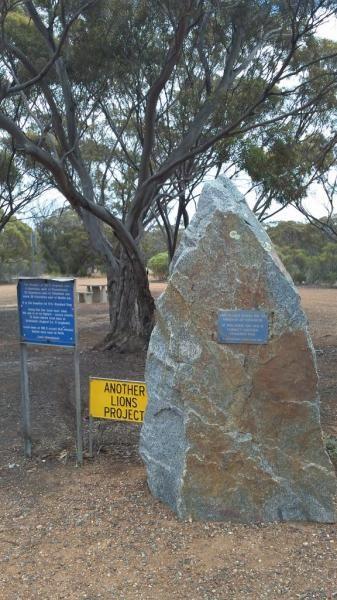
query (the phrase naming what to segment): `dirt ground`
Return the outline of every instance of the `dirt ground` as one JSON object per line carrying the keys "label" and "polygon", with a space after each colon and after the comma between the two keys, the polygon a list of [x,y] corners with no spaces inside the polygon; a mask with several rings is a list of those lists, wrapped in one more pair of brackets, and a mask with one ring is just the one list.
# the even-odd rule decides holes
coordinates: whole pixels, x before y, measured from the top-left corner
{"label": "dirt ground", "polygon": [[[169,509],[154,499],[147,489],[145,471],[137,452],[139,429],[133,425],[96,423],[95,459],[86,458],[83,468],[75,467],[74,454],[73,364],[71,350],[29,348],[29,364],[33,433],[33,459],[23,459],[20,426],[20,378],[17,317],[14,286],[0,286],[0,600],[58,599],[173,600],[310,599],[337,599],[337,525],[299,524],[262,524],[258,526],[234,525],[230,523],[195,523],[178,521]],[[322,425],[326,433],[337,435],[337,290],[300,289],[317,354],[320,383]],[[107,305],[79,305],[82,398],[84,409],[85,444],[87,444],[87,420],[88,376],[94,376],[139,379],[143,377],[145,356],[139,355],[120,355],[95,351],[92,346],[103,337],[108,325]],[[157,283],[151,287],[157,296],[162,286]]]}

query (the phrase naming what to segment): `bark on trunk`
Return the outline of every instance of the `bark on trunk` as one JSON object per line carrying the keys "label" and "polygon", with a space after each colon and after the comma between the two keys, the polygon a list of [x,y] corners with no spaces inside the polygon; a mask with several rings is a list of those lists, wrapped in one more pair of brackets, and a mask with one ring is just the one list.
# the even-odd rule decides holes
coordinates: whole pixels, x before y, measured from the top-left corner
{"label": "bark on trunk", "polygon": [[122,352],[136,352],[147,348],[154,323],[154,301],[150,293],[147,275],[144,268],[144,276],[141,280],[136,275],[131,263],[124,250],[120,252],[118,272],[115,268],[107,270],[110,322],[110,328],[103,345],[104,349],[115,349]]}
{"label": "bark on trunk", "polygon": [[107,349],[115,349],[121,352],[134,352],[148,348],[147,347],[154,323],[154,302],[150,292],[146,270],[140,261],[133,264],[124,249],[120,246],[118,251],[114,250],[102,231],[101,223],[92,215],[86,211],[81,211],[80,216],[88,232],[94,248],[103,256],[106,262],[107,270],[108,293],[110,324],[109,332],[102,343],[98,344],[98,348]]}

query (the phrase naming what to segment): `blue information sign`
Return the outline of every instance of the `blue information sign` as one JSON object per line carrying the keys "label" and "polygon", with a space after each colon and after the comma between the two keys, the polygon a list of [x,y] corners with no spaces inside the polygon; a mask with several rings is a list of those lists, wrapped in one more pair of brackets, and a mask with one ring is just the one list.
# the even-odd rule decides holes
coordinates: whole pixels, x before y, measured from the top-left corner
{"label": "blue information sign", "polygon": [[21,278],[18,283],[18,303],[21,341],[27,343],[74,347],[76,343],[74,304],[74,289],[75,281],[71,279],[61,280],[63,279]]}
{"label": "blue information sign", "polygon": [[253,310],[219,310],[218,317],[218,342],[225,344],[239,344],[243,343],[250,344],[265,344],[268,340],[268,317],[266,312],[259,310],[251,309]]}

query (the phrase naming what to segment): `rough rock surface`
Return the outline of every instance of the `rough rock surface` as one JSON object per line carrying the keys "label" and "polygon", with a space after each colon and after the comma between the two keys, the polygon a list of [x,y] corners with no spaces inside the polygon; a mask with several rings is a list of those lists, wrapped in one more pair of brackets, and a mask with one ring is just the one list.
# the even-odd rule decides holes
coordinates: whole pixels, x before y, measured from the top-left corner
{"label": "rough rock surface", "polygon": [[[307,330],[307,323],[296,290],[274,251],[269,238],[231,182],[221,177],[204,187],[196,214],[182,239],[166,290],[157,303],[157,323],[151,338],[146,368],[149,402],[141,435],[140,451],[147,468],[149,486],[154,495],[168,504],[181,518],[227,520],[246,522],[300,520],[334,522],[333,498],[335,491],[335,476],[322,442],[314,351]],[[220,309],[255,309],[267,311],[270,335],[266,344],[221,344],[217,342],[217,316]]]}

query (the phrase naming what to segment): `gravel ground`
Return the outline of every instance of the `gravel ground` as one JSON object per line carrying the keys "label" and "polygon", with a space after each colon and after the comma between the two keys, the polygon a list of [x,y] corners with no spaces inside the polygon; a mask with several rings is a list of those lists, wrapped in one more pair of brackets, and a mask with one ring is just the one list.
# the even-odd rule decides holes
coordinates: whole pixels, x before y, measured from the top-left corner
{"label": "gravel ground", "polygon": [[[74,422],[71,357],[68,351],[30,349],[29,356],[34,434],[34,458],[28,461],[22,458],[19,403],[20,393],[16,310],[3,308],[0,312],[0,596],[3,600],[57,599],[158,600],[296,599],[337,599],[337,525],[300,524],[262,524],[258,526],[234,525],[230,523],[195,523],[178,521],[169,509],[151,497],[147,487],[145,472],[137,451],[139,428],[121,424],[96,424],[95,459],[86,458],[83,468],[76,468],[74,460],[73,430]],[[329,434],[337,434],[336,396],[337,322],[337,290],[306,289],[301,291],[304,306],[310,318],[311,329],[318,354],[323,427]],[[105,354],[91,350],[107,328],[107,306],[81,306],[79,314],[82,393],[85,431],[87,427],[86,410],[88,375],[142,378],[145,356]]]}

